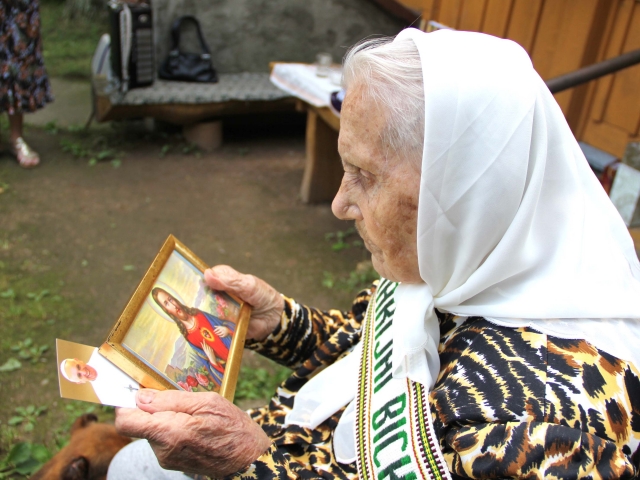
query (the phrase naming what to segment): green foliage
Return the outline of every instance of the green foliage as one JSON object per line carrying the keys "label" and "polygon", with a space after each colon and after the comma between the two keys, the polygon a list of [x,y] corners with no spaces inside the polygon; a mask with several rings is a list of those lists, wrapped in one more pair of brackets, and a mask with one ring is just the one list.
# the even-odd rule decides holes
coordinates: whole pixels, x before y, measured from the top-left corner
{"label": "green foliage", "polygon": [[158,155],[162,158],[171,153],[177,151],[183,154],[188,155],[193,155],[198,158],[201,156],[201,152],[200,148],[196,145],[192,143],[187,142],[180,136],[175,136],[176,143],[166,143],[162,146],[160,151]]}
{"label": "green foliage", "polygon": [[330,289],[335,288],[339,290],[349,291],[354,293],[370,286],[372,282],[380,277],[373,267],[372,263],[369,261],[364,261],[357,264],[356,269],[350,272],[348,276],[344,277],[337,277],[330,272],[327,271],[323,272],[323,278],[322,283],[323,287]]}
{"label": "green foliage", "polygon": [[[373,281],[379,278],[379,274],[374,269],[370,260],[363,260],[357,264],[355,269],[351,271],[348,275],[339,277],[328,271],[323,272],[322,286],[329,289],[336,289],[355,293],[371,285]],[[355,228],[351,227],[343,231],[332,232],[325,234],[325,240],[332,242],[331,249],[336,252],[348,249],[355,248],[360,249],[365,253],[364,245],[362,241],[359,237]]]}
{"label": "green foliage", "polygon": [[0,372],[11,372],[20,369],[22,366],[21,362],[15,358],[12,357],[7,360],[4,364],[0,366]]}
{"label": "green foliage", "polygon": [[60,142],[60,146],[63,152],[70,153],[76,158],[83,158],[88,156],[89,152],[81,143],[72,141],[68,139],[61,139]]}
{"label": "green foliage", "polygon": [[56,120],[54,120],[47,122],[44,126],[44,130],[48,133],[52,135],[56,135],[59,131]]}
{"label": "green foliage", "polygon": [[322,286],[326,288],[331,289],[335,287],[336,285],[336,279],[334,275],[330,272],[324,270],[323,275]]}
{"label": "green foliage", "polygon": [[39,292],[28,292],[26,296],[36,302],[40,302],[44,297],[49,295],[50,291],[47,289],[43,289]]}
{"label": "green foliage", "polygon": [[271,397],[275,391],[276,387],[282,383],[292,372],[287,368],[274,364],[273,372],[264,368],[252,368],[242,367],[238,379],[234,400],[244,400],[267,399]]}
{"label": "green foliage", "polygon": [[166,156],[169,152],[171,148],[171,145],[169,144],[164,144],[161,149],[159,153],[159,157],[162,158]]}
{"label": "green foliage", "polygon": [[18,357],[24,360],[29,360],[33,363],[37,363],[39,361],[44,361],[43,354],[49,349],[49,345],[38,345],[34,344],[31,338],[26,338],[26,339],[15,344],[11,347],[11,351],[18,352]]}
{"label": "green foliage", "polygon": [[352,238],[357,237],[357,233],[355,228],[352,227],[344,231],[330,232],[325,235],[325,239],[329,241],[333,241],[331,247],[333,251],[338,251],[353,247],[362,247],[363,245],[362,241],[358,238]]}
{"label": "green foliage", "polygon": [[182,153],[188,155],[193,154],[197,157],[201,156],[200,155],[200,150],[198,146],[192,143],[186,143],[186,144],[182,149]]}
{"label": "green foliage", "polygon": [[114,407],[103,405],[88,403],[83,401],[65,400],[64,408],[67,413],[68,424],[64,426],[68,430],[74,421],[83,414],[104,412],[102,413],[112,413],[115,411]]}
{"label": "green foliage", "polygon": [[8,478],[16,474],[24,476],[30,476],[42,467],[42,465],[48,461],[51,456],[51,452],[43,445],[26,442],[20,442],[13,445],[5,457],[0,462],[0,479]]}
{"label": "green foliage", "polygon": [[36,423],[38,417],[42,415],[46,412],[47,408],[44,406],[37,407],[33,405],[25,407],[20,406],[15,408],[15,415],[8,420],[8,425],[13,426],[22,425],[24,431],[28,432],[32,431]]}
{"label": "green foliage", "polygon": [[[73,338],[77,331],[79,313],[72,295],[60,294],[64,284],[59,273],[49,266],[50,251],[34,249],[27,251],[22,236],[9,231],[1,231],[0,236],[0,329],[0,383],[2,390],[0,397],[0,478],[22,478],[36,470],[48,458],[47,447],[54,453],[68,441],[71,425],[79,415],[96,407],[85,402],[77,402],[69,407],[67,400],[61,400],[57,391],[56,369],[55,362],[44,362],[44,357],[51,361],[54,337]],[[113,414],[97,407],[104,420],[112,420]]]}
{"label": "green foliage", "polygon": [[104,148],[96,153],[96,159],[99,161],[107,160],[113,158],[117,155],[117,152],[113,149],[108,148]]}
{"label": "green foliage", "polygon": [[6,299],[10,299],[12,300],[16,298],[16,294],[14,290],[11,288],[7,289],[7,290],[0,292],[0,298]]}
{"label": "green foliage", "polygon": [[67,130],[71,133],[76,133],[83,132],[85,131],[85,127],[81,125],[69,125],[67,128]]}
{"label": "green foliage", "polygon": [[83,135],[87,133],[85,126],[81,125],[69,125],[66,129],[58,126],[56,120],[48,121],[44,126],[44,130],[48,133],[52,135],[56,135],[61,132],[65,130],[70,133],[83,134]]}
{"label": "green foliage", "polygon": [[[88,166],[94,166],[101,162],[109,161],[113,168],[118,168],[122,165],[122,160],[118,158],[122,153],[110,147],[104,137],[99,137],[88,140],[93,142],[74,140],[66,138],[60,140],[60,146],[63,152],[70,153],[76,158],[81,159],[89,157]],[[87,143],[93,143],[88,146]]]}
{"label": "green foliage", "polygon": [[79,78],[90,78],[90,65],[93,54],[101,35],[109,31],[108,20],[104,8],[96,10],[96,14],[89,18],[85,15],[77,15],[73,19],[70,11],[63,3],[48,1],[41,3],[41,35],[43,39],[43,52],[46,68],[50,76],[56,77]]}

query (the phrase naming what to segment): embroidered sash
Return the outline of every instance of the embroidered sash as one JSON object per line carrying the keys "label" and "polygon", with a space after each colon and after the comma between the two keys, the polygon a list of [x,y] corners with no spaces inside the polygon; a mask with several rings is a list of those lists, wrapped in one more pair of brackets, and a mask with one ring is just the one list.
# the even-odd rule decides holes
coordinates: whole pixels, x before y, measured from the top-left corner
{"label": "embroidered sash", "polygon": [[360,379],[356,400],[356,442],[358,471],[361,480],[386,479],[451,479],[434,431],[428,400],[428,389],[422,385],[407,379],[396,379],[392,377],[392,363],[391,359],[393,340],[391,327],[395,310],[394,295],[397,284],[383,278],[367,310],[363,336],[363,350],[360,368]]}

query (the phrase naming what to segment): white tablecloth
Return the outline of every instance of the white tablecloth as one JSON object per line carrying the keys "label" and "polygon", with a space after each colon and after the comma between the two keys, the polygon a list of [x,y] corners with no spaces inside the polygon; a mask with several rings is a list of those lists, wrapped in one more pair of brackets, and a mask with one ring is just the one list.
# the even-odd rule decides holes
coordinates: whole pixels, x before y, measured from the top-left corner
{"label": "white tablecloth", "polygon": [[339,81],[341,72],[340,68],[332,68],[329,77],[318,77],[316,74],[316,66],[314,65],[291,63],[276,63],[273,68],[270,78],[272,83],[282,90],[316,107],[324,107],[329,106],[330,100],[330,94],[341,89]]}

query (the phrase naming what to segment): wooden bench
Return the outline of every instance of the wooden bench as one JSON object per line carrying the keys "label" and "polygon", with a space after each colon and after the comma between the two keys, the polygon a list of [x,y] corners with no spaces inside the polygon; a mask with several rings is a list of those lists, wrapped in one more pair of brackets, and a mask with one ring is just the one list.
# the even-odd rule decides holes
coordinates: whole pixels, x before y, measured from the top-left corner
{"label": "wooden bench", "polygon": [[[96,120],[100,122],[119,119],[149,117],[177,124],[186,125],[222,116],[264,112],[293,111],[296,103],[268,81],[268,62],[276,59],[291,62],[312,62],[318,52],[331,52],[336,60],[344,55],[346,47],[371,34],[393,35],[420,16],[395,0],[309,0],[302,2],[295,0],[273,0],[266,6],[258,0],[219,0],[215,2],[190,2],[171,0],[154,0],[152,4],[154,32],[154,53],[156,68],[167,57],[170,48],[171,27],[175,19],[183,15],[192,15],[198,19],[220,79],[218,84],[196,84],[158,80],[150,87],[131,90],[124,95],[116,92],[108,94],[94,93],[94,111]],[[200,44],[192,25],[188,24],[182,29],[181,46],[186,51],[200,52]]]}
{"label": "wooden bench", "polygon": [[133,89],[124,94],[119,92],[99,93],[94,90],[94,107],[96,120],[100,122],[130,118],[150,117],[178,125],[189,125],[208,119],[223,116],[266,112],[295,111],[296,100],[270,83],[268,73],[250,73],[220,74],[220,81],[214,84],[179,82],[157,80],[149,87]]}

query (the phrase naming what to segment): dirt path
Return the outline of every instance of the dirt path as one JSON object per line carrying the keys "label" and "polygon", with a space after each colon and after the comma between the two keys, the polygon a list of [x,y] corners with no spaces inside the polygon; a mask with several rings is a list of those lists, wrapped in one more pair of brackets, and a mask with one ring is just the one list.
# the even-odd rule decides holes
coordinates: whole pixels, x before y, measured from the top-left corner
{"label": "dirt path", "polygon": [[[322,288],[323,271],[345,277],[363,257],[362,250],[353,248],[334,253],[324,234],[347,229],[350,225],[334,218],[328,205],[308,206],[299,203],[298,194],[304,160],[303,130],[298,126],[289,134],[276,135],[236,129],[220,151],[202,155],[170,153],[161,158],[162,138],[144,140],[144,132],[133,133],[134,140],[125,146],[118,169],[108,162],[91,166],[61,149],[60,140],[76,141],[69,133],[50,134],[32,127],[29,137],[33,147],[42,153],[43,162],[40,168],[26,172],[6,155],[0,156],[0,185],[6,189],[0,196],[0,288],[1,364],[14,354],[9,347],[28,337],[51,348],[44,363],[25,364],[19,371],[0,374],[3,392],[0,402],[0,450],[17,438],[50,439],[52,427],[60,426],[55,413],[62,408],[58,393],[53,348],[55,337],[99,346],[166,237],[172,233],[209,264],[225,263],[263,278],[285,293],[317,307],[347,307],[352,295],[342,290]],[[49,409],[31,436],[5,423],[16,406],[29,404],[46,405]],[[45,289],[49,294],[37,304],[34,296]]]}

